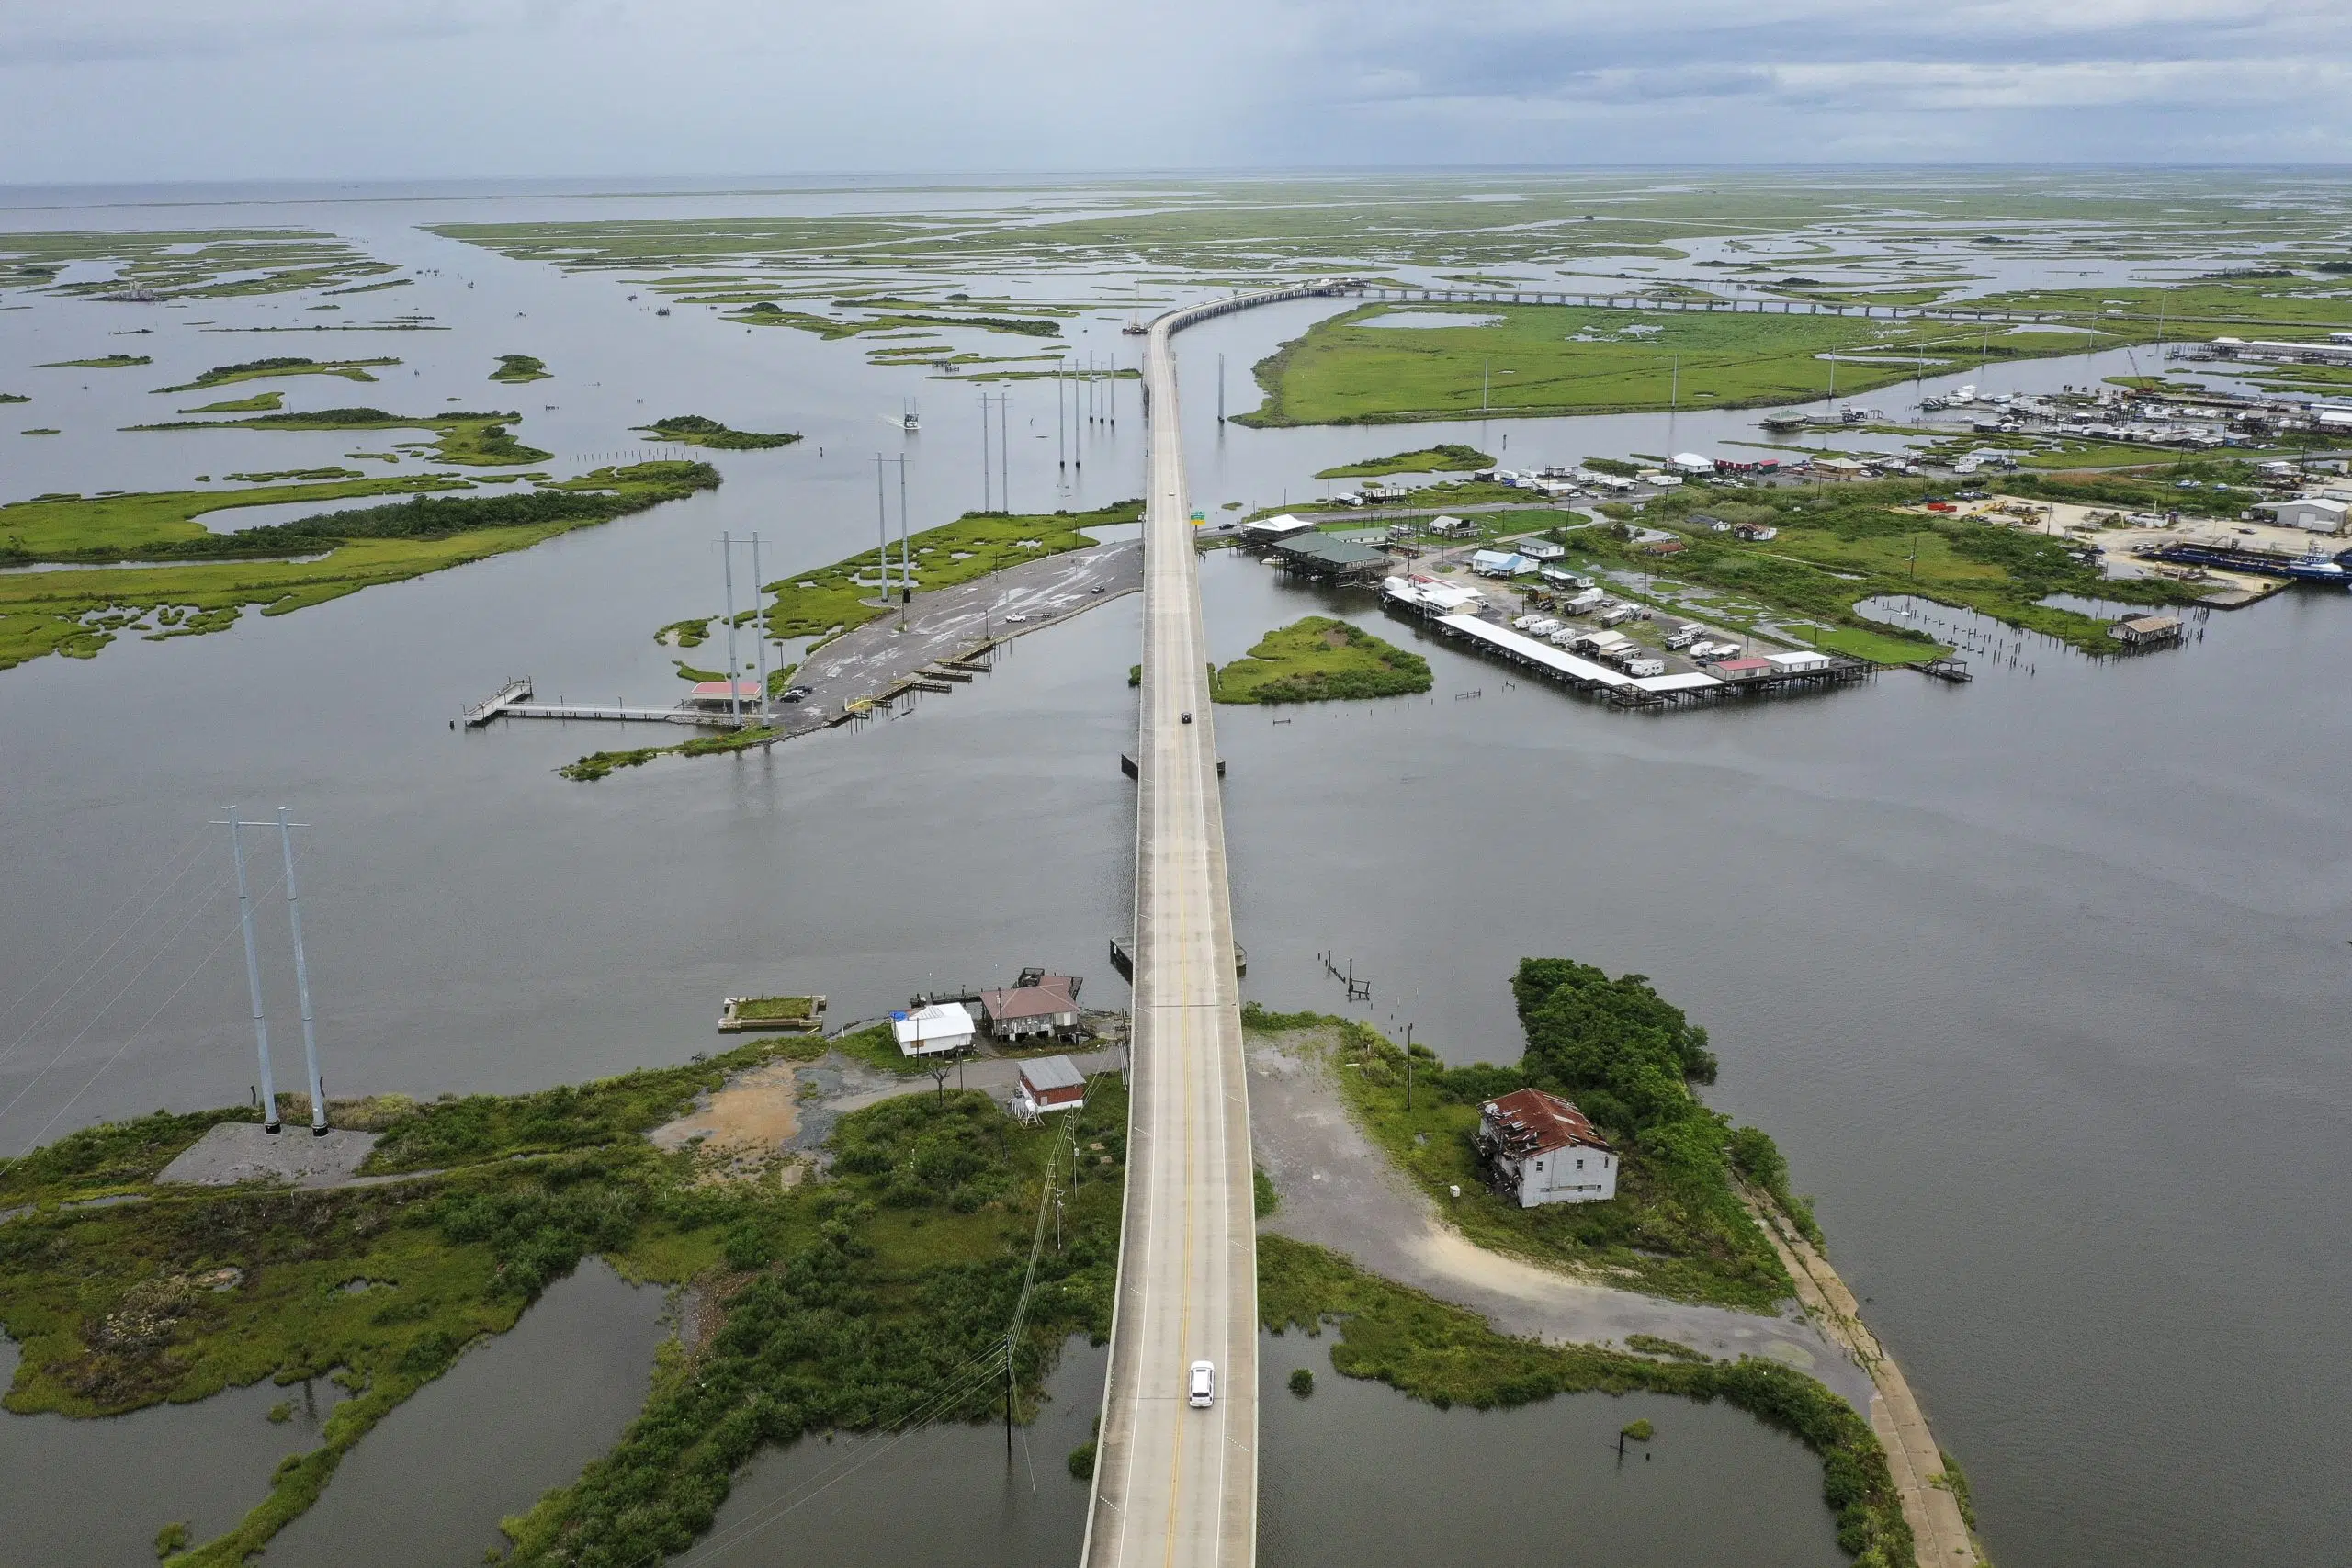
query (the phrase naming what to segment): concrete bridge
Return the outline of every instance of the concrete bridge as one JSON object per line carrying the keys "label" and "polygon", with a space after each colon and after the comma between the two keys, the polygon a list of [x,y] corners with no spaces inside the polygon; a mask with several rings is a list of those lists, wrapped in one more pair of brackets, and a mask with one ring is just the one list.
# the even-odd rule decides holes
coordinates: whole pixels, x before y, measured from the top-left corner
{"label": "concrete bridge", "polygon": [[[1143,652],[1136,771],[1138,784],[1130,1127],[1122,1256],[1084,1563],[1090,1568],[1251,1568],[1255,1558],[1259,1438],[1254,1201],[1249,1109],[1215,737],[1171,339],[1184,326],[1249,306],[1338,291],[1329,282],[1223,299],[1161,316],[1149,328],[1144,373],[1148,442]],[[1201,1360],[1215,1365],[1216,1400],[1204,1409],[1188,1400],[1188,1368]]]}
{"label": "concrete bridge", "polygon": [[1374,300],[1447,303],[1463,302],[1523,306],[1540,305],[1693,313],[1729,313],[1829,315],[1882,320],[1914,320],[1996,324],[2032,324],[2089,318],[2087,313],[1996,311],[1948,307],[1899,307],[1773,297],[1695,299],[1630,292],[1605,294],[1548,290],[1503,290],[1477,288],[1428,288],[1388,286],[1357,280],[1343,280],[1315,288],[1314,292],[1352,295]]}

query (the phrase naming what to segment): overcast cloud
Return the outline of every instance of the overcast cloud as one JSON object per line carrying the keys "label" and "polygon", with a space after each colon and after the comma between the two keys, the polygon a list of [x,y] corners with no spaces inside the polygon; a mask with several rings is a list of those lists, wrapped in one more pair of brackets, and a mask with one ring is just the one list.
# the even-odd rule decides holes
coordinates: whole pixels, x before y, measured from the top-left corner
{"label": "overcast cloud", "polygon": [[745,0],[375,0],[359,6],[305,0],[85,0],[73,6],[0,0],[0,183],[277,177],[353,178],[1734,161],[2352,162],[2352,0],[1012,0],[765,5]]}

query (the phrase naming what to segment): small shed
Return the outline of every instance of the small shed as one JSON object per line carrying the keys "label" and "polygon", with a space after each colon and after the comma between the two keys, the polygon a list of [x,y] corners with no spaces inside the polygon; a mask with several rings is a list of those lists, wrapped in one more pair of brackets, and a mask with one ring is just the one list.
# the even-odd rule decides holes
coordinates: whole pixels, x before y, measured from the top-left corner
{"label": "small shed", "polygon": [[1549,540],[1537,538],[1519,540],[1515,547],[1519,554],[1537,562],[1547,562],[1563,558],[1566,553],[1566,547]]}
{"label": "small shed", "polygon": [[1777,537],[1777,529],[1774,525],[1749,522],[1743,522],[1733,525],[1731,531],[1736,538],[1749,542],[1764,542]]}
{"label": "small shed", "polygon": [[1086,1077],[1068,1055],[1057,1055],[1022,1062],[1014,1099],[1014,1111],[1025,1120],[1034,1120],[1047,1112],[1081,1110],[1085,1101]]}
{"label": "small shed", "polygon": [[890,1016],[894,1037],[903,1055],[911,1056],[950,1055],[972,1048],[976,1028],[969,1011],[959,1002],[944,1002],[907,1010],[893,1011]]}
{"label": "small shed", "polygon": [[2165,615],[2152,615],[2129,619],[2113,624],[2108,628],[2109,636],[2133,649],[2151,648],[2178,641],[2183,634],[2183,624],[2178,618]]}
{"label": "small shed", "polygon": [[692,687],[687,699],[688,705],[696,708],[730,712],[737,703],[746,708],[756,708],[762,696],[759,682],[754,679],[743,679],[730,683],[725,680],[698,682]]}
{"label": "small shed", "polygon": [[1676,472],[1692,476],[1711,476],[1716,471],[1715,460],[1704,455],[1691,452],[1672,455],[1669,467]]}

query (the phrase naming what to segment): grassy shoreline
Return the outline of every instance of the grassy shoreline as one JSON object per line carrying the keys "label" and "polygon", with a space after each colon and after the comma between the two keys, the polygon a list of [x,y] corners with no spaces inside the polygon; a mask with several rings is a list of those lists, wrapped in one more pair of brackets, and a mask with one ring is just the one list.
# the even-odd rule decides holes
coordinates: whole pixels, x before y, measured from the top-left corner
{"label": "grassy shoreline", "polygon": [[1569,1393],[1649,1391],[1709,1402],[1720,1398],[1796,1438],[1823,1461],[1823,1500],[1837,1517],[1839,1546],[1862,1568],[1913,1568],[1914,1548],[1883,1450],[1868,1421],[1818,1382],[1762,1357],[1720,1362],[1678,1346],[1659,1359],[1576,1345],[1553,1346],[1497,1334],[1479,1315],[1363,1271],[1336,1253],[1275,1235],[1259,1239],[1259,1299],[1262,1324],[1274,1332],[1338,1330],[1329,1360],[1341,1375],[1380,1382],[1438,1407],[1511,1408]]}
{"label": "grassy shoreline", "polygon": [[[507,1526],[515,1562],[640,1561],[683,1551],[706,1530],[729,1475],[755,1450],[817,1431],[886,1427],[1001,1337],[1022,1280],[1049,1156],[1065,1174],[1065,1246],[1042,1259],[1030,1328],[1015,1346],[1017,1378],[1028,1412],[1063,1337],[1107,1331],[1116,1246],[1125,1100],[1115,1081],[1098,1083],[1081,1124],[1018,1128],[984,1095],[922,1093],[844,1116],[833,1134],[834,1176],[819,1185],[777,1180],[778,1164],[658,1149],[642,1135],[752,1067],[822,1055],[823,1040],[766,1038],[703,1062],[526,1094],[338,1104],[336,1121],[381,1134],[363,1170],[412,1179],[321,1190],[154,1187],[154,1174],[217,1122],[255,1121],[250,1108],[147,1118],[74,1134],[0,1171],[0,1206],[23,1210],[0,1228],[0,1320],[25,1348],[6,1407],[89,1418],[257,1382],[332,1375],[352,1393],[327,1421],[320,1448],[288,1458],[243,1520],[181,1560],[206,1568],[244,1562],[316,1499],[353,1445],[481,1336],[505,1332],[549,1284],[594,1253],[636,1280],[693,1286],[719,1329],[698,1343],[666,1345],[644,1411],[610,1450]],[[1112,1168],[1072,1174],[1062,1137],[1077,1134],[1111,1150]],[[961,1420],[996,1408],[1002,1378],[934,1416]],[[76,1208],[98,1196],[142,1201]]]}
{"label": "grassy shoreline", "polygon": [[1426,660],[1347,622],[1326,616],[1309,616],[1267,634],[1242,658],[1212,671],[1211,698],[1217,703],[1277,705],[1319,701],[1367,699],[1429,692],[1433,681]]}
{"label": "grassy shoreline", "polygon": [[[1922,368],[1934,375],[1987,355],[2007,359],[2060,356],[2153,337],[2121,322],[2088,338],[2077,333],[2008,334],[1987,345],[1947,322],[1790,313],[1650,311],[1579,306],[1392,304],[1376,301],[1317,322],[1253,367],[1265,401],[1237,423],[1261,427],[1414,423],[1453,420],[1795,405],[1826,395],[1834,354],[1839,392],[1856,395],[1913,378]],[[1392,311],[1491,320],[1491,325],[1396,330],[1373,324]]]}

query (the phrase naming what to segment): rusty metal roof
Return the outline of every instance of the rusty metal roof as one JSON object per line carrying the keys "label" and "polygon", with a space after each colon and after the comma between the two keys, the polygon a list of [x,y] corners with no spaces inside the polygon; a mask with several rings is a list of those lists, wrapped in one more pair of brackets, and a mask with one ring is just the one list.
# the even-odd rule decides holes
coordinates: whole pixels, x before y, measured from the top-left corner
{"label": "rusty metal roof", "polygon": [[1513,1154],[1522,1155],[1574,1145],[1610,1152],[1611,1146],[1573,1102],[1538,1089],[1525,1088],[1488,1102],[1483,1107],[1486,1118],[1506,1147]]}

